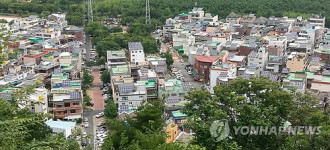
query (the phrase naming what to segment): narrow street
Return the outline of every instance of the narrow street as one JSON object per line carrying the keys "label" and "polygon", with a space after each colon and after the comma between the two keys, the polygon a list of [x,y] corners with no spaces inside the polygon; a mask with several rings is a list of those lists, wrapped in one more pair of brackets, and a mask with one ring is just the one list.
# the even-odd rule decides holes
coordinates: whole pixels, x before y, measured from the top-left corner
{"label": "narrow street", "polygon": [[98,69],[93,69],[92,73],[91,73],[94,78],[93,83],[93,85],[87,90],[87,94],[89,95],[91,99],[91,103],[94,103],[94,106],[90,109],[86,109],[83,114],[83,116],[88,118],[89,126],[88,128],[85,128],[85,133],[86,131],[89,136],[90,134],[89,138],[88,143],[92,145],[93,149],[96,149],[94,148],[96,145],[96,139],[95,141],[96,132],[95,132],[97,128],[96,125],[99,123],[97,122],[103,121],[103,118],[99,118],[99,119],[94,116],[97,115],[97,114],[104,111],[104,102],[102,98],[102,92],[100,88],[101,82],[100,77],[100,73]]}

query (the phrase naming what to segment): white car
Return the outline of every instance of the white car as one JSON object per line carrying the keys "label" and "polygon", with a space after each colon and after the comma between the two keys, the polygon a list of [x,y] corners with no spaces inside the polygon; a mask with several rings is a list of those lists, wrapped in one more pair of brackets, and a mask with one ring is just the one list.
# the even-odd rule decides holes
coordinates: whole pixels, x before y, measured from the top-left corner
{"label": "white car", "polygon": [[188,74],[191,75],[193,73],[190,71],[188,71]]}
{"label": "white car", "polygon": [[184,63],[184,60],[182,59],[179,60],[181,61],[179,62]]}
{"label": "white car", "polygon": [[83,138],[87,137],[87,133],[85,132],[83,132],[82,136]]}
{"label": "white car", "polygon": [[97,118],[103,117],[102,116],[98,114],[94,116],[96,117]]}
{"label": "white car", "polygon": [[85,122],[84,127],[87,128],[89,127],[89,123],[87,122]]}
{"label": "white car", "polygon": [[84,122],[88,122],[88,118],[86,116],[84,119]]}

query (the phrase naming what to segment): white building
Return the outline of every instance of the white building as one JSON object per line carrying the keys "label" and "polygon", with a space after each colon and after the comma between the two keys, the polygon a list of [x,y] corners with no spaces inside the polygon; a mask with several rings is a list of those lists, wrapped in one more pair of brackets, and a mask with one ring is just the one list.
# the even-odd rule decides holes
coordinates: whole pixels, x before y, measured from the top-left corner
{"label": "white building", "polygon": [[26,105],[32,112],[39,113],[47,114],[48,112],[48,104],[47,89],[43,88],[37,88],[36,90],[35,88],[35,93],[31,94],[28,96],[26,102],[25,100]]}
{"label": "white building", "polygon": [[203,9],[204,8],[193,8],[192,12],[189,12],[188,18],[189,20],[193,20],[197,21],[203,18],[205,13]]}
{"label": "white building", "polygon": [[325,17],[321,16],[322,15],[313,14],[308,20],[312,26],[313,25],[318,26],[324,29],[325,25]]}
{"label": "white building", "polygon": [[51,128],[53,133],[63,133],[65,137],[66,138],[67,138],[72,134],[72,130],[75,128],[76,124],[76,122],[59,121],[54,121],[50,120],[46,122],[46,125],[50,127]]}
{"label": "white building", "polygon": [[137,63],[141,62],[145,62],[145,56],[143,47],[141,43],[142,42],[129,42],[128,45],[130,60],[130,62]]}
{"label": "white building", "polygon": [[[117,94],[118,99],[118,103],[119,109],[122,108],[126,106],[130,108],[131,109],[137,109],[141,104],[143,100],[147,100],[147,93],[145,84],[135,83],[124,83],[118,85],[118,90],[116,94]],[[118,110],[121,111],[123,110]]]}
{"label": "white building", "polygon": [[251,52],[248,56],[248,66],[255,66],[261,68],[263,70],[265,68],[268,58],[268,52],[264,49],[266,48],[262,47],[256,52],[257,51],[251,51]]}
{"label": "white building", "polygon": [[213,93],[213,89],[216,85],[221,84],[228,84],[228,82],[230,79],[234,79],[236,76],[236,67],[231,63],[221,63],[217,61],[218,62],[213,63],[213,64],[210,69],[210,92]]}

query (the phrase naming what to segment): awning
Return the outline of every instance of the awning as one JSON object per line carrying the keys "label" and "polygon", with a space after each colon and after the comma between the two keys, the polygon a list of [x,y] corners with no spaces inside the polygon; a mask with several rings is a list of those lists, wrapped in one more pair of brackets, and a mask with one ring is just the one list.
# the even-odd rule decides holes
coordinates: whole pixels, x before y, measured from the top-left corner
{"label": "awning", "polygon": [[35,42],[39,42],[44,40],[40,38],[39,38],[29,38],[30,41]]}
{"label": "awning", "polygon": [[73,119],[77,119],[81,118],[81,115],[71,115],[73,116],[68,116],[63,119],[67,119],[70,120]]}

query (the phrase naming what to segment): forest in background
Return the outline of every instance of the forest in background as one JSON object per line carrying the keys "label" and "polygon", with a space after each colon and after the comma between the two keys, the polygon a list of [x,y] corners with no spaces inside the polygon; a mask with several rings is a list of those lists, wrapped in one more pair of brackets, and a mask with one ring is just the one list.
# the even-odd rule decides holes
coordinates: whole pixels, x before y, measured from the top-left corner
{"label": "forest in background", "polygon": [[[328,0],[312,0],[314,1],[306,0],[236,0],[232,1],[224,0],[183,0],[179,1],[175,0],[150,0],[152,24],[162,25],[167,18],[172,17],[180,13],[190,11],[195,6],[204,8],[205,12],[219,15],[219,18],[224,18],[231,12],[242,14],[254,13],[258,16],[263,16],[267,17],[271,16],[275,16],[279,17],[284,16],[293,17],[302,16],[306,18],[313,14],[320,14],[326,17],[327,21],[326,23],[329,28],[330,24],[330,4]],[[32,3],[23,3],[16,0],[0,0],[0,12],[2,15],[7,14],[16,14],[22,16],[27,16],[33,14],[42,16],[46,16],[53,12],[67,12],[67,17],[69,24],[78,25],[83,25],[83,19],[86,18],[85,11],[87,7],[84,0],[32,0]],[[93,4],[94,10],[94,17],[98,20],[102,20],[108,17],[115,17],[122,16],[122,24],[138,22],[143,23],[145,18],[145,0],[95,0]]]}

